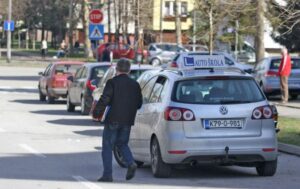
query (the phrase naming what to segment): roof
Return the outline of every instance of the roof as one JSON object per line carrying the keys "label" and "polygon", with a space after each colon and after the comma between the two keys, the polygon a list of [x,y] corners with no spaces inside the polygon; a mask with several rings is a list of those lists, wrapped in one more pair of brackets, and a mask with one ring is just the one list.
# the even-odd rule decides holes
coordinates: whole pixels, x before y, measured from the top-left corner
{"label": "roof", "polygon": [[109,62],[87,62],[89,63],[85,63],[84,65],[85,67],[89,67],[104,66],[109,66],[113,65]]}
{"label": "roof", "polygon": [[167,69],[162,71],[161,73],[163,73],[167,75],[173,75],[175,78],[180,79],[184,79],[197,77],[216,76],[239,76],[252,78],[252,76],[243,71],[238,68],[234,67],[229,67],[227,68],[212,68],[187,70],[182,70],[182,71],[174,69]]}
{"label": "roof", "polygon": [[84,64],[84,62],[76,61],[56,61],[58,62],[54,62],[52,63],[57,65],[58,64],[78,64],[79,65]]}

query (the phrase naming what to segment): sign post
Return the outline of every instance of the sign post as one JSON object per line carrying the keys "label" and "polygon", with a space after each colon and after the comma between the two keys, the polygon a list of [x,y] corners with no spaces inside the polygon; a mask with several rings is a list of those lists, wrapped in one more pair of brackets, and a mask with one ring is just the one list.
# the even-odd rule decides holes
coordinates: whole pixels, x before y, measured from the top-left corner
{"label": "sign post", "polygon": [[104,25],[101,24],[103,20],[104,16],[101,10],[99,9],[93,9],[89,14],[89,38],[90,40],[94,40],[95,42],[96,59],[98,60],[98,51],[97,47],[98,45],[98,41],[104,39]]}

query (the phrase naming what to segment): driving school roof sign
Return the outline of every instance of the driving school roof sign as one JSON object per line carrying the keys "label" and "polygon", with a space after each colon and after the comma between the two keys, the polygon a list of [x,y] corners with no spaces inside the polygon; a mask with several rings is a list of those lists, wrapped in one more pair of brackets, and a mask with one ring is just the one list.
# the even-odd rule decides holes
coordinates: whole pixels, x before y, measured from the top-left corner
{"label": "driving school roof sign", "polygon": [[226,66],[225,62],[225,58],[224,55],[194,55],[182,54],[182,58],[178,64],[179,67],[184,69],[197,68],[201,68],[218,67],[222,67]]}

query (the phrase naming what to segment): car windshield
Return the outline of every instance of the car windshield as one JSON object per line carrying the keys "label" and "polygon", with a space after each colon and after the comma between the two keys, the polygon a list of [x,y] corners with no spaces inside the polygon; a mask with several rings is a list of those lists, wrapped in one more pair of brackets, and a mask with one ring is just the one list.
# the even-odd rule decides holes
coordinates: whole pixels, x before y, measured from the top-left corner
{"label": "car windshield", "polygon": [[[298,58],[293,58],[291,59],[292,69],[300,69],[300,59]],[[273,59],[271,62],[270,69],[279,69],[280,63],[281,63],[281,59]]]}
{"label": "car windshield", "polygon": [[232,77],[225,77],[221,79],[212,77],[210,78],[200,78],[189,80],[180,81],[176,82],[172,97],[173,101],[184,103],[199,104],[237,104],[257,102],[265,100],[264,96],[257,85],[254,80],[250,78]]}
{"label": "car windshield", "polygon": [[91,79],[103,78],[101,77],[103,77],[105,73],[108,69],[110,67],[108,64],[107,66],[103,66],[95,67],[92,69],[92,75]]}
{"label": "car windshield", "polygon": [[77,70],[78,69],[82,66],[78,64],[60,64],[62,65],[57,65],[55,69],[55,74],[66,74],[68,73],[75,74],[75,73]]}
{"label": "car windshield", "polygon": [[131,70],[129,75],[130,77],[131,78],[135,80],[137,80],[142,73],[148,70],[144,69],[140,69],[138,70]]}

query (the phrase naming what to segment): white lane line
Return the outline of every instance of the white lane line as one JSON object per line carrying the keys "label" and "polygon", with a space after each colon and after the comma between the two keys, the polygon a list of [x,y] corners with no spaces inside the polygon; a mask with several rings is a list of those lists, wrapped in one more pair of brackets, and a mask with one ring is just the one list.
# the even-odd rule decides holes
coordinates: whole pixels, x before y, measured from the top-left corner
{"label": "white lane line", "polygon": [[[25,87],[20,87],[20,89],[26,89],[30,90],[35,89],[39,89],[37,87],[27,86]],[[18,89],[17,87],[16,89]]]}
{"label": "white lane line", "polygon": [[0,89],[13,89],[13,87],[9,86],[0,86]]}
{"label": "white lane line", "polygon": [[46,156],[33,148],[26,144],[19,144],[20,147],[35,155],[39,157],[46,158]]}
{"label": "white lane line", "polygon": [[102,189],[102,187],[95,184],[91,182],[80,176],[71,176],[81,184],[85,186],[90,189]]}
{"label": "white lane line", "polygon": [[2,131],[2,133],[6,132],[6,130],[1,128],[0,129],[0,134]]}

